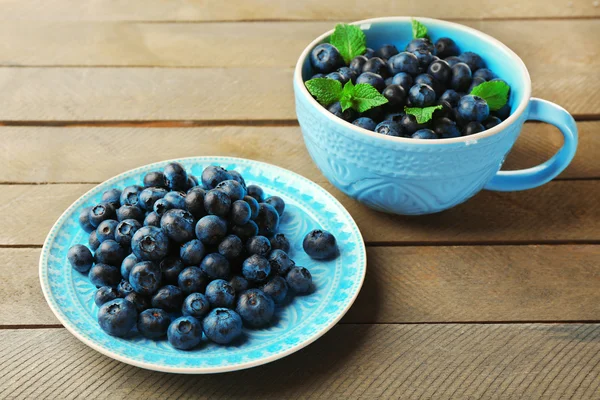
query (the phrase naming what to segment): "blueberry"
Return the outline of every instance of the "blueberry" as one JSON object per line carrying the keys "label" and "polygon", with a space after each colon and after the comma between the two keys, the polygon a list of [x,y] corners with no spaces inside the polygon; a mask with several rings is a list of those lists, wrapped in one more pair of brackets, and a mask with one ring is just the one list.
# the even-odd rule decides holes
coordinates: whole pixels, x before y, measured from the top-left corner
{"label": "blueberry", "polygon": [[512,108],[508,105],[510,104],[506,104],[501,108],[492,112],[492,114],[502,120],[504,120],[508,118],[510,114]]}
{"label": "blueberry", "polygon": [[352,122],[352,124],[361,128],[366,129],[372,131],[374,131],[376,124],[371,118],[364,117],[360,117]]}
{"label": "blueberry", "polygon": [[403,130],[405,135],[409,136],[418,130],[426,127],[426,124],[419,124],[414,116],[410,114],[405,114],[401,119],[399,123]]}
{"label": "blueberry", "polygon": [[246,190],[240,183],[235,180],[231,179],[232,180],[227,180],[222,182],[217,185],[215,189],[220,190],[226,194],[232,202],[243,199],[246,194]]}
{"label": "blueberry", "polygon": [[365,53],[362,55],[369,59],[373,57],[374,57],[374,50],[370,48],[366,48]]}
{"label": "blueberry", "polygon": [[249,288],[249,282],[244,278],[241,276],[237,275],[232,277],[229,283],[235,291],[237,293],[239,293]]}
{"label": "blueberry", "polygon": [[279,304],[283,302],[287,296],[288,290],[288,285],[284,277],[279,276],[275,276],[269,281],[264,285],[261,288],[264,293],[272,298],[275,304]]}
{"label": "blueberry", "polygon": [[161,216],[155,212],[153,211],[149,213],[148,213],[145,218],[143,224],[143,226],[152,226],[160,228],[160,224]]}
{"label": "blueberry", "polygon": [[207,338],[216,343],[221,344],[228,344],[239,338],[242,334],[242,320],[239,314],[232,310],[225,308],[216,308],[210,312],[203,322],[203,329]]}
{"label": "blueberry", "polygon": [[262,188],[260,186],[256,185],[248,185],[247,190],[247,195],[255,199],[258,203],[262,203],[264,200],[264,192]]}
{"label": "blueberry", "polygon": [[[250,206],[246,201],[242,200],[238,200],[232,203],[230,214],[231,222],[238,225],[242,225],[246,223],[250,220],[252,213]],[[256,210],[258,213],[258,206]],[[252,197],[251,199],[255,201]]]}
{"label": "blueberry", "polygon": [[449,89],[448,89],[440,96],[439,101],[445,101],[449,103],[451,107],[456,107],[458,104],[459,99],[460,101],[460,96],[455,90]]}
{"label": "blueberry", "polygon": [[379,57],[384,59],[388,59],[393,56],[399,53],[399,52],[395,45],[391,44],[384,44],[378,49],[374,52],[375,57]]}
{"label": "blueberry", "polygon": [[[114,234],[115,239],[122,247],[129,247],[132,239],[134,235],[142,226],[138,220],[132,219],[127,219],[117,224]],[[101,229],[102,225],[101,223],[98,229]],[[103,224],[106,222],[104,220]]]}
{"label": "blueberry", "polygon": [[325,77],[325,75],[320,73],[316,73],[318,74],[314,74],[310,79],[326,78]]}
{"label": "blueberry", "polygon": [[410,89],[408,97],[413,107],[426,107],[430,106],[434,104],[436,99],[436,94],[434,90],[431,86],[424,84],[416,84]]}
{"label": "blueberry", "polygon": [[160,261],[159,266],[161,271],[162,277],[162,282],[167,284],[178,285],[178,277],[185,267],[183,262],[180,258],[173,256],[169,256]]}
{"label": "blueberry", "polygon": [[114,266],[101,263],[97,263],[93,265],[89,271],[88,277],[91,283],[98,288],[105,286],[111,286],[116,287],[121,280],[121,276],[118,268],[114,267]]}
{"label": "blueberry", "polygon": [[323,43],[316,46],[310,53],[310,61],[315,71],[322,73],[329,73],[344,65],[344,61],[337,48],[330,44],[326,43]]}
{"label": "blueberry", "polygon": [[244,246],[242,240],[238,236],[234,235],[229,235],[225,237],[218,247],[218,252],[228,260],[232,261],[238,259],[242,254],[244,250]]}
{"label": "blueberry", "polygon": [[445,118],[453,119],[454,115],[454,110],[450,104],[446,101],[442,101],[438,100],[437,105],[441,105],[443,107],[440,109],[436,109],[433,114],[433,119],[434,121],[438,119]]}
{"label": "blueberry", "polygon": [[303,249],[310,257],[316,260],[331,260],[336,258],[339,254],[336,238],[329,232],[324,230],[316,229],[309,232],[305,237],[303,241]]}
{"label": "blueberry", "polygon": [[162,172],[158,171],[154,171],[146,174],[143,179],[144,187],[166,188],[167,184],[165,176]]}
{"label": "blueberry", "polygon": [[450,82],[450,87],[457,91],[466,91],[469,87],[471,83],[471,71],[468,65],[464,63],[460,62],[452,66],[452,76]]}
{"label": "blueberry", "polygon": [[451,68],[458,63],[460,63],[461,62],[459,58],[456,56],[451,56],[444,59],[449,65]]}
{"label": "blueberry", "polygon": [[227,194],[220,190],[214,189],[208,191],[205,195],[204,202],[204,206],[207,213],[211,215],[216,215],[222,217],[227,216],[231,208],[231,200]]}
{"label": "blueberry", "polygon": [[431,52],[426,49],[422,48],[419,48],[412,52],[417,58],[418,59],[419,67],[419,71],[423,71],[427,70],[428,65],[431,64],[433,60],[433,56]]}
{"label": "blueberry", "polygon": [[141,192],[144,188],[140,186],[136,185],[132,185],[123,189],[120,199],[120,205],[130,205],[137,206],[139,203],[139,196]]}
{"label": "blueberry", "polygon": [[227,233],[227,224],[225,220],[215,215],[208,215],[200,219],[196,225],[195,232],[198,239],[205,245],[215,245],[221,242]]}
{"label": "blueberry", "polygon": [[95,253],[95,261],[99,263],[109,264],[115,266],[120,266],[123,260],[127,254],[124,248],[119,245],[116,241],[109,239],[102,242],[98,248]]}
{"label": "blueberry", "polygon": [[120,297],[124,297],[131,293],[135,291],[129,282],[125,280],[121,280],[117,287]]}
{"label": "blueberry", "polygon": [[205,274],[211,279],[227,279],[230,275],[230,266],[228,260],[222,255],[218,253],[212,253],[205,256],[200,265],[200,267]]}
{"label": "blueberry", "polygon": [[486,101],[480,97],[471,95],[467,95],[462,97],[459,101],[458,106],[458,110],[459,114],[464,120],[469,121],[474,121],[481,122],[488,118],[489,114],[489,107]]}
{"label": "blueberry", "polygon": [[122,262],[120,268],[120,272],[122,277],[127,280],[129,279],[129,275],[131,270],[139,261],[133,253],[130,253]]}
{"label": "blueberry", "polygon": [[258,215],[259,207],[259,203],[255,198],[248,195],[246,195],[243,200],[249,205],[251,213],[250,217],[251,219],[255,219]]}
{"label": "blueberry", "polygon": [[87,233],[91,233],[96,228],[91,224],[90,219],[90,212],[92,208],[93,207],[84,207],[80,212],[78,218],[79,223],[82,229]]}
{"label": "blueberry", "polygon": [[79,244],[73,246],[69,249],[67,254],[67,258],[72,267],[76,270],[83,273],[87,273],[93,265],[94,260],[93,256],[91,252],[86,246]]}
{"label": "blueberry", "polygon": [[181,271],[178,277],[177,282],[178,287],[181,289],[181,292],[187,295],[188,294],[196,292],[204,292],[209,281],[208,277],[203,270],[199,267],[194,266],[190,266]]}
{"label": "blueberry", "polygon": [[189,350],[197,346],[200,342],[202,338],[202,323],[195,318],[190,316],[184,316],[176,319],[177,320],[172,321],[168,328],[167,333],[168,341],[174,348],[182,350]]}
{"label": "blueberry", "polygon": [[371,72],[362,72],[358,77],[355,84],[368,84],[372,86],[380,92],[385,88],[385,82],[383,78],[379,75]]}
{"label": "blueberry", "polygon": [[183,300],[183,296],[182,292],[179,287],[172,285],[166,285],[161,288],[152,296],[151,303],[152,307],[162,309],[166,311],[171,312],[179,311],[181,307]]}
{"label": "blueberry", "polygon": [[147,309],[151,307],[150,301],[148,297],[137,293],[135,292],[131,292],[124,297],[124,299],[132,303],[135,307],[137,312],[140,313]]}
{"label": "blueberry", "polygon": [[210,309],[210,304],[206,296],[200,293],[190,293],[185,299],[183,303],[181,312],[185,316],[192,316],[201,320],[209,313]]}
{"label": "blueberry", "polygon": [[481,132],[485,130],[485,128],[481,123],[476,121],[471,121],[473,122],[470,122],[464,127],[462,132],[464,136],[466,136],[474,134]]}
{"label": "blueberry", "polygon": [[471,84],[467,90],[467,93],[471,93],[475,87],[482,83],[487,82],[482,78],[478,77],[474,77],[471,82]]}
{"label": "blueberry", "polygon": [[362,113],[360,113],[360,117],[366,117],[371,119],[374,121],[381,121],[383,118],[385,114],[386,109],[385,109],[384,105],[382,105],[370,109]]}
{"label": "blueberry", "polygon": [[378,75],[384,79],[390,76],[390,73],[387,67],[386,61],[381,58],[377,57],[373,57],[366,62],[362,69],[362,73],[370,72]]}
{"label": "blueberry", "polygon": [[400,137],[404,136],[404,132],[400,124],[392,120],[384,120],[376,126],[374,132],[389,136]]}
{"label": "blueberry", "polygon": [[231,308],[235,305],[235,291],[231,285],[226,281],[222,279],[216,279],[209,283],[206,289],[205,294],[212,308],[220,307]]}
{"label": "blueberry", "polygon": [[395,108],[402,107],[406,104],[407,95],[404,89],[401,85],[397,84],[388,85],[383,91],[382,94],[388,101],[388,105]]}
{"label": "blueberry", "polygon": [[434,121],[433,126],[433,131],[441,138],[452,138],[462,136],[459,129],[454,121],[448,118],[439,118]]}
{"label": "blueberry", "polygon": [[414,86],[418,84],[424,84],[429,86],[435,91],[436,97],[444,93],[445,89],[445,85],[441,83],[434,79],[431,75],[425,73],[417,75],[414,80]]}
{"label": "blueberry", "polygon": [[242,265],[242,273],[245,279],[251,282],[260,283],[266,281],[271,271],[270,263],[266,258],[257,254],[254,254],[245,260]]}
{"label": "blueberry", "polygon": [[158,261],[165,257],[168,253],[169,249],[169,241],[167,235],[159,228],[152,226],[145,226],[136,231],[133,237],[131,244],[132,250],[136,257],[141,260]]}
{"label": "blueberry", "polygon": [[101,243],[108,239],[115,240],[115,235],[116,227],[118,226],[119,222],[110,218],[109,220],[105,220],[100,223],[97,228],[96,231],[97,238]]}
{"label": "blueberry", "polygon": [[110,219],[116,219],[116,212],[114,206],[110,203],[101,203],[89,209],[89,222],[93,227],[97,227],[102,221]]}
{"label": "blueberry", "polygon": [[433,130],[429,129],[423,129],[416,131],[411,137],[415,139],[439,139],[439,137]]}
{"label": "blueberry", "polygon": [[409,74],[405,72],[400,72],[396,74],[395,74],[392,79],[392,84],[396,84],[402,86],[405,92],[408,92],[413,85],[413,77]]}
{"label": "blueberry", "polygon": [[255,236],[248,239],[246,245],[246,249],[250,255],[255,254],[262,256],[266,256],[271,250],[270,243],[269,239],[263,236]]}
{"label": "blueberry", "polygon": [[184,244],[180,247],[180,257],[183,264],[188,265],[199,265],[204,257],[205,253],[205,248],[202,242],[198,239],[194,239]]}
{"label": "blueberry", "polygon": [[433,44],[429,39],[425,38],[415,38],[410,41],[405,50],[408,52],[412,52],[416,51],[420,49],[425,50],[431,53],[433,53],[435,48]]}
{"label": "blueberry", "polygon": [[360,55],[355,57],[350,61],[349,68],[356,72],[358,74],[362,73],[362,70],[368,59],[367,57]]}
{"label": "blueberry", "polygon": [[312,276],[308,270],[303,267],[296,266],[291,268],[286,277],[286,281],[291,289],[300,294],[307,293],[311,290],[312,286]]}
{"label": "blueberry", "polygon": [[356,81],[357,76],[358,78],[359,73],[348,67],[340,67],[337,72],[343,78],[344,82],[352,81],[354,84]]}
{"label": "blueberry", "polygon": [[275,307],[273,299],[260,290],[258,289],[248,289],[240,295],[237,302],[236,311],[241,317],[245,325],[255,328],[259,328],[265,326],[270,323],[274,315]]}
{"label": "blueberry", "polygon": [[185,203],[187,211],[191,213],[195,218],[200,218],[206,215],[206,212],[204,206],[205,191],[201,187],[197,186],[189,190],[186,195],[185,199]]}
{"label": "blueberry", "polygon": [[384,116],[384,120],[389,120],[398,123],[400,122],[402,118],[405,114],[404,112],[393,112],[389,113]]}
{"label": "blueberry", "polygon": [[98,311],[98,321],[101,328],[110,335],[118,337],[123,337],[131,330],[136,323],[138,314],[133,304],[123,299],[116,299],[103,304]]}
{"label": "blueberry", "polygon": [[188,175],[186,186],[187,191],[188,190],[199,185],[199,182],[197,177],[193,175],[189,174]]}
{"label": "blueberry", "polygon": [[441,58],[446,58],[452,56],[456,56],[460,53],[458,47],[452,39],[446,37],[442,37],[435,42],[435,48],[437,56]]}
{"label": "blueberry", "polygon": [[281,275],[285,276],[291,267],[295,265],[294,261],[290,259],[286,252],[280,249],[275,249],[270,252],[268,259],[271,269],[272,273]]}
{"label": "blueberry", "polygon": [[247,241],[250,238],[257,235],[259,231],[257,224],[251,220],[246,224],[242,225],[234,225],[232,228],[232,233],[237,236],[243,241]]}
{"label": "blueberry", "polygon": [[205,168],[202,173],[201,178],[202,183],[205,189],[209,190],[214,188],[221,182],[226,180],[233,179],[230,173],[222,167],[212,165]]}
{"label": "blueberry", "polygon": [[442,60],[438,60],[431,63],[428,68],[428,74],[438,81],[442,83],[447,83],[451,79],[452,75],[452,71],[450,65],[446,61]]}
{"label": "blueberry", "polygon": [[149,339],[155,340],[166,336],[171,320],[170,316],[162,309],[154,308],[150,308],[140,313],[137,322],[137,328],[141,335]]}
{"label": "blueberry", "polygon": [[156,216],[162,217],[163,214],[167,211],[176,207],[166,199],[164,198],[163,198],[158,200],[154,203],[153,210],[153,212],[158,215]]}
{"label": "blueberry", "polygon": [[343,86],[347,81],[339,72],[335,72],[335,71],[330,73],[325,76],[328,79],[330,79],[339,81],[342,85]]}
{"label": "blueberry", "polygon": [[156,292],[160,288],[162,277],[162,273],[160,267],[151,261],[143,261],[136,264],[131,270],[129,276],[129,281],[134,291],[137,293],[145,295],[150,295]]}
{"label": "blueberry", "polygon": [[343,112],[341,106],[340,102],[336,102],[328,106],[328,111],[335,115],[337,117],[349,122],[356,118],[356,111],[351,108],[349,108],[344,111]]}
{"label": "blueberry", "polygon": [[124,220],[131,219],[137,220],[141,222],[144,220],[145,215],[143,210],[138,206],[124,205],[116,210],[117,218],[119,222]]}
{"label": "blueberry", "polygon": [[96,290],[94,297],[95,304],[99,307],[108,302],[121,297],[117,289],[113,287],[109,286],[103,286]]}
{"label": "blueberry", "polygon": [[481,78],[485,81],[489,81],[497,78],[495,74],[490,70],[486,68],[481,68],[476,70],[473,74],[473,78]]}
{"label": "blueberry", "polygon": [[157,187],[148,187],[141,191],[138,204],[141,208],[147,211],[153,211],[154,203],[158,200],[162,199],[168,193],[166,189]]}
{"label": "blueberry", "polygon": [[288,240],[285,236],[285,235],[281,233],[277,233],[270,239],[271,249],[273,250],[278,249],[282,250],[287,253],[290,251],[290,244]]}
{"label": "blueberry", "polygon": [[419,60],[416,55],[410,52],[402,52],[396,55],[395,55],[387,61],[389,72],[393,75],[403,72],[413,75],[418,74],[419,70]]}
{"label": "blueberry", "polygon": [[271,196],[267,198],[266,198],[264,202],[265,203],[270,205],[274,207],[280,217],[283,215],[285,208],[285,203],[283,199],[281,197],[277,196]]}
{"label": "blueberry", "polygon": [[163,172],[168,188],[175,191],[187,190],[187,173],[182,165],[176,162],[171,162],[165,166]]}
{"label": "blueberry", "polygon": [[490,129],[498,125],[502,122],[498,117],[493,116],[489,116],[483,123],[484,126],[486,130],[489,129]]}
{"label": "blueberry", "polygon": [[111,203],[115,209],[119,208],[121,204],[120,201],[121,194],[121,190],[114,188],[104,192],[102,195],[101,200],[104,203]]}
{"label": "blueberry", "polygon": [[241,174],[238,171],[234,170],[228,170],[228,173],[231,175],[232,179],[236,181],[241,184],[244,191],[247,191],[247,186],[245,181]]}
{"label": "blueberry", "polygon": [[458,57],[460,61],[468,65],[471,71],[474,72],[481,68],[485,68],[486,65],[482,58],[477,54],[472,52],[466,52],[459,55]]}
{"label": "blueberry", "polygon": [[259,203],[259,211],[255,221],[258,227],[259,235],[269,237],[275,234],[279,226],[279,215],[275,208],[269,204],[263,203]]}
{"label": "blueberry", "polygon": [[170,209],[161,217],[161,227],[164,233],[172,240],[178,243],[183,243],[192,240],[195,236],[194,227],[195,229],[195,222],[193,217],[189,212],[179,209]]}
{"label": "blueberry", "polygon": [[[167,193],[164,197],[156,202],[153,209],[160,215],[164,214],[167,210],[172,209],[185,209],[186,205],[185,199],[187,194],[183,192],[172,191]],[[161,210],[160,207],[157,207],[156,204],[165,201],[168,206]]]}

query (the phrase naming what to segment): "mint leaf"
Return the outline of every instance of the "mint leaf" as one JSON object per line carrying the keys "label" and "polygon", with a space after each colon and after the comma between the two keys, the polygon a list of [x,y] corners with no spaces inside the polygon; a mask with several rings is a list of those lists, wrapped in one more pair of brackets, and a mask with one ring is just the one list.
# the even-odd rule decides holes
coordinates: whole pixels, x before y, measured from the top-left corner
{"label": "mint leaf", "polygon": [[508,93],[510,89],[509,85],[502,81],[491,81],[487,82],[483,82],[472,89],[470,94],[483,98],[487,103],[491,111],[495,111],[503,107],[508,102]]}
{"label": "mint leaf", "polygon": [[361,113],[366,111],[372,108],[382,105],[388,102],[387,98],[385,97],[371,85],[364,83],[362,83],[355,86],[352,97],[352,103],[354,109]]}
{"label": "mint leaf", "polygon": [[427,28],[423,24],[418,21],[414,19],[411,19],[412,25],[413,38],[427,38],[427,32],[428,34]]}
{"label": "mint leaf", "polygon": [[325,78],[316,78],[304,82],[309,92],[316,98],[318,102],[324,106],[327,106],[339,100],[342,93],[342,86],[340,82],[336,80]]}
{"label": "mint leaf", "polygon": [[349,81],[344,85],[339,102],[340,100],[340,106],[341,104],[342,111],[344,111],[349,108],[353,107],[353,99],[355,88],[355,87],[352,82],[353,81]]}
{"label": "mint leaf", "polygon": [[366,36],[360,28],[354,25],[342,24],[337,24],[334,31],[329,40],[332,45],[336,47],[342,56],[346,64],[349,64],[352,59],[356,56],[361,55],[366,51]]}
{"label": "mint leaf", "polygon": [[432,106],[423,108],[419,108],[413,107],[414,108],[405,107],[404,109],[406,114],[414,115],[419,124],[425,123],[431,120],[434,112],[439,109],[442,109],[443,107],[441,104],[436,106]]}

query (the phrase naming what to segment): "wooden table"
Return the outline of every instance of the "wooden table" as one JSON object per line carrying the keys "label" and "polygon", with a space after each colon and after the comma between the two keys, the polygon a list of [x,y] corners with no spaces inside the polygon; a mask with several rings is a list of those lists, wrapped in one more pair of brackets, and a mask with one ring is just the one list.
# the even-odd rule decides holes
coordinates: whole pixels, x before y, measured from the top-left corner
{"label": "wooden table", "polygon": [[[0,398],[71,399],[174,398],[432,398],[600,398],[600,6],[593,0],[541,0],[396,2],[387,0],[349,2],[340,0],[252,1],[151,0],[43,1],[6,0],[0,3],[0,185]],[[368,247],[368,276],[358,300],[341,323],[311,346],[282,360],[251,370],[211,376],[186,376],[151,372],[114,361],[85,346],[60,326],[44,301],[38,281],[37,266],[43,240],[60,213],[84,192],[105,179],[133,167],[165,159],[200,155],[229,155],[266,161],[299,173],[321,184],[342,202],[357,221]],[[291,81],[293,64],[306,43],[336,23],[383,15],[421,15],[456,20],[495,36],[516,51],[530,68],[534,95],[563,105],[579,120],[580,146],[572,165],[554,181],[538,189],[516,193],[482,192],[465,204],[441,214],[416,218],[394,217],[374,212],[341,194],[326,181],[308,157],[295,116]],[[504,168],[530,167],[548,158],[562,144],[559,132],[547,124],[527,124]]]}

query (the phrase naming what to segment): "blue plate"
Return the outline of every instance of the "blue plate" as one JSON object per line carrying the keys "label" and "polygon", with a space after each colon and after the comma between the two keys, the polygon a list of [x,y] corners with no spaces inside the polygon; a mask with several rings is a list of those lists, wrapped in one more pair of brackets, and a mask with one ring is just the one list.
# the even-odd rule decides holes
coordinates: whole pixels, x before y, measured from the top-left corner
{"label": "blue plate", "polygon": [[[165,340],[157,341],[148,340],[133,331],[127,339],[111,337],[100,329],[96,320],[97,309],[93,300],[95,288],[85,276],[72,269],[67,260],[67,251],[74,244],[87,244],[88,235],[78,226],[78,216],[81,209],[98,203],[103,192],[109,188],[140,184],[145,173],[163,168],[168,161],[152,164],[124,173],[101,184],[89,191],[68,208],[52,228],[45,242],[40,259],[40,282],[48,304],[62,324],[81,341],[109,357],[140,367],[159,371],[194,374],[223,372],[249,368],[282,358],[306,346],[321,336],[337,323],[350,307],[359,293],[366,271],[366,253],[361,235],[353,219],[335,198],[318,185],[294,173],[272,165],[249,160],[225,157],[196,157],[177,160],[196,176],[200,176],[203,169],[210,164],[220,165],[228,169],[235,169],[243,175],[247,183],[261,185],[267,195],[278,195],[286,201],[286,207],[279,230],[288,237],[292,246],[290,254],[297,264],[309,268],[317,289],[313,294],[297,297],[289,305],[277,309],[277,321],[273,326],[259,330],[245,330],[246,340],[235,346],[218,346],[205,340],[196,350],[184,351],[173,349]],[[302,250],[302,240],[305,234],[315,228],[327,229],[337,237],[341,255],[333,262],[312,261]]]}

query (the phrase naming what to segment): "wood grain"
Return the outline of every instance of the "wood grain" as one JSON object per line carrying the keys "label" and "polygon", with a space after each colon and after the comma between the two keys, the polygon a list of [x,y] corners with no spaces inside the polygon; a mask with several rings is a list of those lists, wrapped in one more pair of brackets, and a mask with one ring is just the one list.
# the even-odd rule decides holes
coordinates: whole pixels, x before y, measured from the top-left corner
{"label": "wood grain", "polygon": [[[600,310],[596,306],[600,300],[598,290],[600,279],[597,262],[600,258],[600,245],[565,246],[511,246],[369,247],[367,276],[359,297],[341,323],[501,322],[508,321],[600,321]],[[59,323],[47,306],[40,289],[38,274],[39,249],[23,248],[2,248],[0,252],[0,295],[3,300],[0,304],[0,326],[18,326],[53,324]]]}
{"label": "wood grain", "polygon": [[441,0],[429,0],[402,2],[391,2],[383,0],[376,0],[368,2],[353,2],[350,7],[346,1],[338,0],[325,2],[316,0],[286,1],[248,0],[229,0],[226,6],[218,2],[209,2],[201,0],[171,0],[167,2],[159,0],[101,0],[92,2],[74,3],[67,0],[54,0],[51,8],[42,0],[36,0],[24,2],[17,0],[5,0],[0,3],[0,15],[7,20],[78,20],[175,21],[206,21],[225,20],[229,21],[252,20],[354,20],[391,15],[408,15],[468,19],[517,17],[522,18],[563,17],[587,17],[600,15],[600,10],[594,2],[583,0],[548,2],[541,0],[532,0],[528,1],[510,0],[499,3],[491,0],[479,1],[469,0],[460,2],[461,7],[449,7],[447,3]]}
{"label": "wood grain", "polygon": [[310,346],[284,359],[262,366],[234,373],[195,376],[159,373],[136,368],[110,359],[85,346],[64,329],[14,330],[0,330],[1,353],[0,397],[10,399],[49,398],[74,399],[94,397],[100,399],[195,399],[200,398],[271,399],[294,398],[364,399],[385,398],[424,399],[477,398],[596,399],[600,382],[600,324],[536,324],[484,325],[436,324],[430,325],[339,325]]}
{"label": "wood grain", "polygon": [[[5,21],[0,26],[0,65],[19,66],[146,66],[177,67],[293,67],[303,49],[316,37],[332,28],[332,22],[281,22],[221,23],[201,24],[67,21],[37,21],[29,23],[18,21]],[[538,66],[555,73],[555,79],[566,79],[558,74],[558,67],[586,67],[590,69],[600,64],[596,38],[600,36],[600,20],[546,20],[522,22],[517,20],[497,21],[462,21],[467,25],[496,37],[519,54],[530,68]],[[568,42],[570,46],[554,46],[561,42]],[[401,47],[407,43],[397,43]]]}

